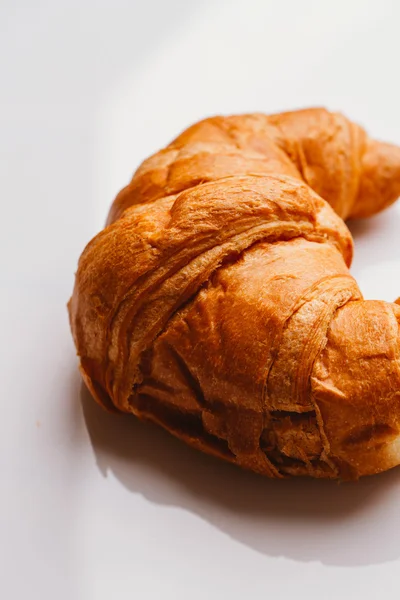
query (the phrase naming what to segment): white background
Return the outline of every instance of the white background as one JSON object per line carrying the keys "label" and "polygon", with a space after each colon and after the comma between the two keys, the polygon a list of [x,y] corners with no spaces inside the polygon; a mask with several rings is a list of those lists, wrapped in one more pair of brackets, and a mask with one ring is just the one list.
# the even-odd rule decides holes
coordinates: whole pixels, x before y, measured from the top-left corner
{"label": "white background", "polygon": [[[159,430],[129,418],[110,417],[95,406],[81,386],[65,306],[72,289],[74,272],[82,247],[103,225],[109,204],[143,158],[166,143],[191,122],[210,114],[254,111],[271,112],[317,104],[340,110],[367,127],[374,136],[400,144],[399,72],[400,40],[399,33],[400,3],[395,1],[215,1],[29,0],[0,1],[0,213],[1,217],[0,290],[1,339],[0,350],[0,596],[8,600],[201,599],[283,598],[332,599],[398,598],[400,594],[400,469],[350,485],[301,481],[275,482],[261,479],[198,454]],[[356,241],[355,273],[367,298],[395,299],[400,293],[400,205],[370,221],[351,225]]]}

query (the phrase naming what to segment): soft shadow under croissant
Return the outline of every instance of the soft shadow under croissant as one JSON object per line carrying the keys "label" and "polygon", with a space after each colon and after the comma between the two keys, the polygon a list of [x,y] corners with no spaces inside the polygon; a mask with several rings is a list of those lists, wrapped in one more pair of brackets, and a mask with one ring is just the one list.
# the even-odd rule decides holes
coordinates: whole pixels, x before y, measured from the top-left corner
{"label": "soft shadow under croissant", "polygon": [[316,477],[352,479],[386,470],[400,463],[400,305],[377,301],[365,301],[348,269],[352,258],[352,238],[342,219],[370,216],[392,203],[400,193],[400,148],[371,140],[362,129],[342,116],[320,108],[268,116],[260,114],[209,118],[190,127],[165,149],[145,161],[111,207],[107,227],[88,244],[80,259],[73,295],[69,304],[70,321],[84,379],[94,398],[108,409],[129,412],[155,422],[197,448],[267,476],[309,475]]}

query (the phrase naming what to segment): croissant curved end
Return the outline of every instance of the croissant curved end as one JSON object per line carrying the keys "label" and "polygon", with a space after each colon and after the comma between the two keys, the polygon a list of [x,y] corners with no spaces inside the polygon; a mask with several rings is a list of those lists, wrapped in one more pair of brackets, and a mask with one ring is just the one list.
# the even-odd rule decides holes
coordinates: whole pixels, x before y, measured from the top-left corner
{"label": "croissant curved end", "polygon": [[362,172],[358,194],[350,215],[351,218],[361,218],[368,217],[386,208],[396,201],[400,195],[400,148],[394,145],[372,140],[369,139],[365,153],[362,158]]}

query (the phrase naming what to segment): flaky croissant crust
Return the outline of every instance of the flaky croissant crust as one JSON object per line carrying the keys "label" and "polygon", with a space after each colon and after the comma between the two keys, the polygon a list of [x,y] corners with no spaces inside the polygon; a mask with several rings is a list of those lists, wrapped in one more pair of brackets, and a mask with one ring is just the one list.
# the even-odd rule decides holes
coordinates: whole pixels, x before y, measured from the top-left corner
{"label": "flaky croissant crust", "polygon": [[110,211],[107,227],[88,244],[81,257],[68,313],[84,379],[94,398],[107,408],[127,412],[154,421],[197,448],[273,478],[294,475],[349,479],[386,470],[400,463],[400,362],[400,305],[364,299],[348,269],[352,258],[353,241],[343,219],[373,215],[393,202],[400,193],[400,148],[371,140],[364,131],[341,115],[318,108],[268,116],[260,114],[210,118],[193,125],[163,150],[143,162],[128,186],[119,193]]}

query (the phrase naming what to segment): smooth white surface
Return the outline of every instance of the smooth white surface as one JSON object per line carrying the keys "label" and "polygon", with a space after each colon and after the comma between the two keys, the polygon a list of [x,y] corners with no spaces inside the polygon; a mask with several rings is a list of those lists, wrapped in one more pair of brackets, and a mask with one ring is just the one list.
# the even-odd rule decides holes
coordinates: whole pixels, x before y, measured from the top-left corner
{"label": "smooth white surface", "polygon": [[[81,386],[65,306],[71,292],[77,259],[85,243],[102,227],[109,204],[140,161],[193,121],[209,114],[257,110],[270,112],[309,105],[326,105],[360,121],[377,137],[400,144],[400,123],[398,69],[400,4],[394,0],[330,2],[205,1],[201,2],[155,1],[2,0],[0,7],[0,203],[2,215],[0,301],[1,310],[0,531],[0,597],[9,599],[76,600],[273,598],[342,599],[398,598],[400,594],[400,469],[350,486],[316,482],[268,482],[200,455],[157,429],[126,418],[109,417],[94,405]],[[400,205],[370,221],[355,223],[356,253],[353,269],[367,297],[392,300],[400,295]]]}

